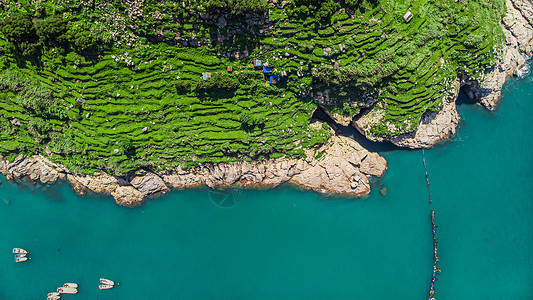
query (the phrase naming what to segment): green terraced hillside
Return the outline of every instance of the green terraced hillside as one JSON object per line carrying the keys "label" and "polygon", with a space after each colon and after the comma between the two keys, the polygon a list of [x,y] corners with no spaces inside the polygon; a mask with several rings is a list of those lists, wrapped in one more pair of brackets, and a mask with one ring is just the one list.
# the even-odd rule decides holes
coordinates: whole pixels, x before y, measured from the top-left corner
{"label": "green terraced hillside", "polygon": [[[386,138],[415,130],[423,112],[439,110],[443,96],[458,75],[482,79],[485,68],[491,67],[503,41],[499,20],[506,11],[502,0],[411,0],[345,0],[340,2],[311,0],[272,1],[203,0],[195,1],[126,1],[72,0],[66,1],[0,1],[0,154],[13,159],[18,153],[42,153],[78,172],[90,173],[99,170],[122,176],[141,168],[164,169],[178,166],[187,168],[204,163],[304,155],[304,150],[326,143],[331,134],[327,126],[311,126],[310,119],[318,103],[333,113],[352,117],[363,108],[373,107],[381,111],[382,122],[369,129],[368,135]],[[409,11],[414,15],[408,23],[403,17]]]}

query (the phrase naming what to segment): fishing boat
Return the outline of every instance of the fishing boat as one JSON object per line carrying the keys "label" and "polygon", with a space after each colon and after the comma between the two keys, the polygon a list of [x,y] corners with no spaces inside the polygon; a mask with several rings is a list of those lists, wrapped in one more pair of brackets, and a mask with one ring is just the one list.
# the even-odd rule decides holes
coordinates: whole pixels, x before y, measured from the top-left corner
{"label": "fishing boat", "polygon": [[24,257],[26,257],[26,254],[15,254],[15,258]]}
{"label": "fishing boat", "polygon": [[18,263],[20,262],[24,262],[28,260],[28,258],[26,257],[15,257],[15,260],[14,261]]}
{"label": "fishing boat", "polygon": [[113,288],[113,285],[102,284],[98,286],[100,287],[99,288],[100,290],[109,289]]}
{"label": "fishing boat", "polygon": [[77,289],[78,288],[78,284],[76,283],[64,283],[63,287],[68,287]]}
{"label": "fishing boat", "polygon": [[113,286],[114,284],[114,282],[108,279],[102,278],[100,278],[100,282],[105,285],[109,285]]}
{"label": "fishing boat", "polygon": [[47,300],[59,300],[60,298],[60,294],[56,292],[52,292],[54,293],[48,293],[47,296]]}
{"label": "fishing boat", "polygon": [[12,253],[17,254],[28,254],[29,252],[21,248],[13,248],[12,251]]}
{"label": "fishing boat", "polygon": [[57,292],[63,294],[77,294],[78,292],[79,291],[75,288],[69,287],[59,287],[58,289],[57,287]]}

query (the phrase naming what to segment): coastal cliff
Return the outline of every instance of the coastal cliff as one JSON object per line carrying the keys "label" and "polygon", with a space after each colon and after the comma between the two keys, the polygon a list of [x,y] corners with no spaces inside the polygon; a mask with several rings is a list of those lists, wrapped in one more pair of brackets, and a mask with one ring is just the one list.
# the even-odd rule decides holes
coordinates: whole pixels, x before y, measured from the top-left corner
{"label": "coastal cliff", "polygon": [[533,3],[529,0],[506,0],[507,12],[501,23],[504,34],[506,39],[503,52],[497,58],[497,64],[486,72],[484,77],[480,80],[472,80],[466,77],[463,82],[463,87],[469,98],[492,110],[501,96],[501,91],[506,79],[511,76],[515,75],[526,62],[524,55],[530,55],[533,49]]}
{"label": "coastal cliff", "polygon": [[[416,132],[395,136],[390,139],[392,143],[400,147],[417,148],[430,148],[435,144],[455,134],[455,128],[459,122],[460,116],[457,111],[455,102],[462,87],[469,98],[491,110],[495,108],[497,102],[501,97],[501,91],[507,78],[517,74],[527,61],[524,55],[531,55],[533,47],[533,3],[529,0],[524,1],[516,0],[506,0],[507,12],[501,23],[506,40],[501,52],[497,57],[496,64],[486,70],[481,79],[461,78],[456,78],[448,95],[443,96],[443,104],[438,112],[426,112],[422,117]],[[362,118],[353,122],[354,127],[364,134],[361,128],[368,120]]]}
{"label": "coastal cliff", "polygon": [[230,163],[208,164],[186,170],[179,167],[169,172],[159,173],[144,171],[128,177],[119,177],[100,172],[90,175],[74,174],[61,165],[54,164],[41,155],[27,156],[19,155],[12,163],[0,156],[0,172],[11,180],[27,177],[36,182],[51,184],[65,178],[70,182],[77,193],[83,195],[89,191],[94,193],[111,194],[119,205],[136,206],[149,196],[169,192],[169,187],[181,189],[204,185],[213,188],[234,185],[261,187],[273,187],[285,182],[289,182],[300,187],[317,191],[352,196],[361,196],[370,192],[370,185],[368,175],[382,176],[387,168],[386,159],[365,149],[352,139],[344,136],[334,136],[327,144],[317,149],[307,151],[305,159],[287,159],[283,158],[261,161],[242,161]]}

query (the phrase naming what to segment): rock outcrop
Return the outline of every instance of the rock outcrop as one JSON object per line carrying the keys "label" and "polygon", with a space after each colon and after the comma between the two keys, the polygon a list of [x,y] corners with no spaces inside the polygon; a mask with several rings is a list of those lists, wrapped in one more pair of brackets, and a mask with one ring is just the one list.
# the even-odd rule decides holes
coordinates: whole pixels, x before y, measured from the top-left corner
{"label": "rock outcrop", "polygon": [[416,132],[408,134],[396,136],[391,139],[392,143],[400,147],[417,148],[428,148],[451,135],[454,135],[456,131],[456,127],[459,123],[460,117],[457,111],[455,102],[457,98],[460,88],[460,80],[458,78],[453,84],[453,90],[447,95],[443,96],[443,104],[441,109],[437,112],[429,112],[424,114],[421,119]]}
{"label": "rock outcrop", "polygon": [[115,199],[116,203],[124,206],[131,207],[139,205],[144,199],[143,194],[132,186],[118,186],[111,194]]}
{"label": "rock outcrop", "polygon": [[162,176],[165,183],[177,189],[181,189],[205,184],[210,187],[225,186],[236,184],[270,187],[286,182],[290,182],[301,187],[334,194],[355,195],[367,194],[370,190],[367,175],[382,176],[387,167],[385,159],[376,153],[369,152],[352,139],[341,136],[334,136],[328,144],[315,151],[310,149],[307,154],[308,159],[279,159],[264,161],[225,163],[214,165],[208,165],[188,171],[179,168],[170,174]]}
{"label": "rock outcrop", "polygon": [[179,168],[163,174],[142,171],[128,179],[114,176],[101,172],[90,175],[73,174],[63,167],[52,163],[42,156],[35,155],[30,157],[19,155],[11,164],[0,155],[0,171],[10,179],[28,176],[32,180],[44,183],[52,183],[66,177],[71,183],[75,191],[83,195],[88,191],[112,195],[118,204],[126,206],[134,206],[140,204],[148,196],[169,192],[169,186],[180,189],[202,185],[206,185],[212,188],[237,184],[241,185],[271,187],[286,182],[290,182],[301,187],[329,193],[357,196],[369,193],[370,187],[367,175],[382,176],[387,168],[386,159],[365,149],[351,138],[340,136],[333,136],[329,143],[317,149],[307,150],[306,158],[298,159],[284,158],[261,161],[241,161],[230,163],[209,164],[187,170]]}
{"label": "rock outcrop", "polygon": [[129,183],[136,189],[141,192],[143,196],[147,196],[159,193],[165,193],[171,190],[167,187],[164,182],[160,177],[153,173],[147,173],[140,176],[135,176]]}

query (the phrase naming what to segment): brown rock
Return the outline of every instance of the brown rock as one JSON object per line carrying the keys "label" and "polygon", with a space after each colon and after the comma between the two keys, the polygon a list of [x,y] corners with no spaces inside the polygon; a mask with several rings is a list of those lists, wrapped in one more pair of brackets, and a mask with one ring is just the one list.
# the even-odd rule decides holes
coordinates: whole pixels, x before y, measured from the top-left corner
{"label": "brown rock", "polygon": [[152,173],[147,173],[146,175],[134,177],[130,182],[132,186],[143,194],[143,196],[146,196],[158,193],[165,193],[170,191],[168,187],[167,187],[162,178]]}
{"label": "brown rock", "polygon": [[118,186],[111,194],[115,199],[116,203],[123,206],[131,207],[139,205],[143,201],[144,197],[142,193],[131,186]]}

